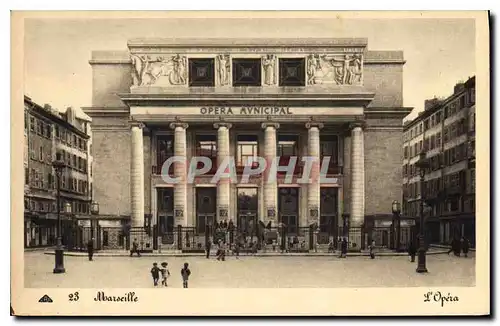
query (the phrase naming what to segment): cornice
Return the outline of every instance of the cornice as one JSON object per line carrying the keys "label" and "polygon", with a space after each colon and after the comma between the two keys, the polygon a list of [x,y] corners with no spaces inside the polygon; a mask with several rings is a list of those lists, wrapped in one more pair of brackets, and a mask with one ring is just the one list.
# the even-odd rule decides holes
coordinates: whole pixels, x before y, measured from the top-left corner
{"label": "cornice", "polygon": [[82,107],[82,110],[88,115],[92,117],[103,116],[127,116],[131,113],[129,107]]}
{"label": "cornice", "polygon": [[146,47],[166,47],[170,48],[187,47],[199,48],[208,47],[348,47],[366,47],[368,43],[367,38],[136,38],[128,40],[127,44],[129,48]]}

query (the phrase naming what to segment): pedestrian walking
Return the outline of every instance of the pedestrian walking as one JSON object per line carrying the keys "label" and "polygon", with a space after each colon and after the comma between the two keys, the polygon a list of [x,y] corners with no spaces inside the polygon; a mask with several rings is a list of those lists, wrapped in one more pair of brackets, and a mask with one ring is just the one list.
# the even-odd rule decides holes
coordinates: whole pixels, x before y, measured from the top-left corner
{"label": "pedestrian walking", "polygon": [[158,284],[160,272],[160,269],[158,267],[156,262],[152,264],[154,265],[153,266],[151,270],[151,274],[153,279],[154,286],[156,287]]}
{"label": "pedestrian walking", "polygon": [[206,258],[209,259],[211,247],[211,242],[209,239],[206,243]]}
{"label": "pedestrian walking", "polygon": [[167,280],[169,276],[170,278],[170,273],[167,267],[168,265],[168,263],[164,262],[161,263],[162,268],[160,269],[162,278],[162,285],[166,287],[168,286],[167,284]]}
{"label": "pedestrian walking", "polygon": [[341,244],[341,253],[340,258],[346,258],[347,254],[348,243],[347,242],[346,238],[343,238]]}
{"label": "pedestrian walking", "polygon": [[226,252],[225,245],[221,242],[219,242],[219,248],[217,254],[217,260],[221,261],[225,261],[225,256]]}
{"label": "pedestrian walking", "polygon": [[93,238],[89,240],[87,244],[87,249],[89,261],[91,261],[93,260],[94,246],[94,238]]}
{"label": "pedestrian walking", "polygon": [[449,255],[453,251],[456,256],[456,249],[457,243],[456,238],[453,238],[450,244],[450,248],[447,253]]}
{"label": "pedestrian walking", "polygon": [[239,255],[240,245],[239,243],[235,243],[234,245],[234,249],[233,253],[235,254],[237,260],[238,258],[239,260]]}
{"label": "pedestrian walking", "polygon": [[467,238],[463,237],[462,236],[461,243],[461,248],[463,253],[466,258],[468,257],[469,247],[470,249],[470,243]]}
{"label": "pedestrian walking", "polygon": [[416,247],[414,241],[412,240],[411,239],[408,245],[408,253],[410,257],[411,261],[411,262],[415,262],[416,251]]}
{"label": "pedestrian walking", "polygon": [[183,281],[183,288],[188,288],[188,281],[191,274],[191,272],[188,266],[190,265],[186,262],[185,264],[184,262],[184,266],[181,270],[181,274]]}
{"label": "pedestrian walking", "polygon": [[371,259],[374,259],[375,257],[375,240],[372,240],[372,241],[369,247],[369,254]]}
{"label": "pedestrian walking", "polygon": [[141,256],[138,248],[138,244],[137,239],[134,239],[134,240],[132,244],[132,249],[130,251],[130,257],[132,257],[133,253],[137,253],[138,258],[139,257]]}

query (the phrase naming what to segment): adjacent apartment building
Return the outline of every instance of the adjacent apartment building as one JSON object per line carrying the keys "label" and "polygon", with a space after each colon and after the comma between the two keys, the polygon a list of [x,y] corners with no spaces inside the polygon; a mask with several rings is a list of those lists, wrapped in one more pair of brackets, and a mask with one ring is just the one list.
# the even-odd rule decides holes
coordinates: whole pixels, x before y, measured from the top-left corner
{"label": "adjacent apartment building", "polygon": [[416,163],[422,150],[425,152],[430,165],[426,172],[423,186],[427,209],[425,209],[427,229],[429,240],[434,243],[449,243],[454,237],[465,236],[473,243],[475,242],[475,76],[464,82],[457,83],[451,96],[444,99],[434,99],[425,101],[425,111],[419,114],[417,118],[404,124],[403,143],[403,210],[405,215],[412,216],[418,216],[420,212],[421,188],[419,173]]}
{"label": "adjacent apartment building", "polygon": [[24,226],[24,247],[33,247],[46,246],[55,244],[57,221],[57,209],[56,205],[57,187],[57,179],[52,163],[58,157],[65,161],[66,167],[61,176],[61,212],[66,212],[65,207],[71,206],[71,214],[62,213],[63,225],[68,225],[74,221],[88,216],[91,196],[90,156],[89,152],[90,118],[79,109],[69,108],[63,113],[59,113],[48,105],[43,106],[36,104],[31,98],[24,96]]}

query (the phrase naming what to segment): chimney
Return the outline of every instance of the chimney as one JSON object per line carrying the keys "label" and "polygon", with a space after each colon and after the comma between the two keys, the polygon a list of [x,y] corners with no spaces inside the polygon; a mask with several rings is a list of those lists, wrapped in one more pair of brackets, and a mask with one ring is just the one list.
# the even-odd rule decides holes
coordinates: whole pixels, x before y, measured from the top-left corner
{"label": "chimney", "polygon": [[428,110],[437,105],[441,102],[438,98],[434,97],[433,99],[429,99],[424,101],[424,110]]}
{"label": "chimney", "polygon": [[460,92],[464,89],[465,85],[463,82],[460,82],[456,84],[454,88],[454,94],[456,94]]}

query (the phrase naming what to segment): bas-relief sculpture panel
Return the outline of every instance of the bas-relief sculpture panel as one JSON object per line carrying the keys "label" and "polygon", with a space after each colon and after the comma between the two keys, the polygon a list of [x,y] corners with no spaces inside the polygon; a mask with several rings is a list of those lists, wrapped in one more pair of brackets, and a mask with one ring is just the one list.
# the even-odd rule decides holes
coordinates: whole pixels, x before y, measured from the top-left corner
{"label": "bas-relief sculpture panel", "polygon": [[147,86],[151,85],[160,86],[187,85],[187,58],[178,54],[170,57],[162,56],[139,55],[133,54],[131,56],[132,67],[133,66],[132,72],[133,86]]}
{"label": "bas-relief sculpture panel", "polygon": [[317,54],[312,54],[307,57],[307,85],[324,84],[351,85],[362,85],[363,59],[362,54],[332,54],[321,55]]}
{"label": "bas-relief sculpture panel", "polygon": [[[361,85],[363,73],[363,55],[359,53],[350,54],[340,53],[317,54],[309,54],[306,58],[306,85],[332,84],[341,85]],[[187,86],[187,56],[178,54],[171,56],[142,54],[131,54],[133,86],[148,86],[153,85],[162,87],[175,86]],[[277,86],[278,64],[278,54],[267,54],[261,57],[262,67],[262,82],[264,86]],[[216,57],[216,64],[217,86],[231,86],[231,56],[227,54],[220,54]]]}

